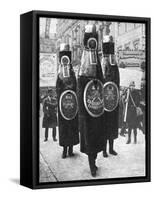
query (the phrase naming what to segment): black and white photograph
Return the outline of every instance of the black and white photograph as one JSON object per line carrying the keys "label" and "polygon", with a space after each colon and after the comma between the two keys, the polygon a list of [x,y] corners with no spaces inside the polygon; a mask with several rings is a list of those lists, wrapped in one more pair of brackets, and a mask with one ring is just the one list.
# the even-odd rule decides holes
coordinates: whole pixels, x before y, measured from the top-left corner
{"label": "black and white photograph", "polygon": [[105,179],[123,178],[146,177],[146,130],[145,126],[146,118],[146,99],[145,101],[146,87],[146,28],[145,23],[114,21],[69,19],[65,18],[39,17],[39,117],[39,183],[45,183]]}

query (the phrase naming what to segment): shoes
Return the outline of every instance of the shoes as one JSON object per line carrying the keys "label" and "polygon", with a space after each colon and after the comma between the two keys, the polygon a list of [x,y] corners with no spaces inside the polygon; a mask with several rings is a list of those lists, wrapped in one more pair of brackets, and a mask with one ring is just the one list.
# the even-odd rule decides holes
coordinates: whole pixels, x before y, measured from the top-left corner
{"label": "shoes", "polygon": [[53,141],[56,142],[58,140],[55,138],[53,138]]}
{"label": "shoes", "polygon": [[129,139],[126,143],[126,144],[130,144],[131,142]]}
{"label": "shoes", "polygon": [[105,151],[103,151],[103,157],[107,158],[108,156],[107,152]]}
{"label": "shoes", "polygon": [[49,140],[46,138],[45,137],[44,142],[47,142]]}
{"label": "shoes", "polygon": [[67,156],[66,153],[63,152],[62,157],[64,160]]}
{"label": "shoes", "polygon": [[67,147],[64,147],[63,150],[62,157],[64,160],[67,156]]}
{"label": "shoes", "polygon": [[96,177],[96,168],[91,171],[91,175],[94,177]]}
{"label": "shoes", "polygon": [[115,151],[113,150],[112,150],[110,150],[109,153],[115,156],[119,154]]}
{"label": "shoes", "polygon": [[97,172],[98,168],[95,164],[95,169]]}
{"label": "shoes", "polygon": [[71,158],[72,157],[76,154],[73,153],[73,147],[71,145],[68,150],[68,154]]}
{"label": "shoes", "polygon": [[70,157],[72,157],[76,155],[72,152],[70,153],[68,153]]}

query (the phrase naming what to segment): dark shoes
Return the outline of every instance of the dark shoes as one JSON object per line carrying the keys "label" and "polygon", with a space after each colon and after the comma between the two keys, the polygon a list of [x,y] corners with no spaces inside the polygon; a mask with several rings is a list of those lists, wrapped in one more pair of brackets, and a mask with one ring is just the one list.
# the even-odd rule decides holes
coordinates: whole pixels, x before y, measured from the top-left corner
{"label": "dark shoes", "polygon": [[72,157],[76,154],[73,153],[73,147],[71,145],[68,150],[68,154],[71,158]]}
{"label": "dark shoes", "polygon": [[107,158],[108,156],[107,152],[105,151],[103,151],[103,157]]}
{"label": "dark shoes", "polygon": [[131,142],[131,140],[129,138],[126,143],[126,144],[130,144]]}
{"label": "dark shoes", "polygon": [[119,154],[115,151],[113,150],[112,150],[110,150],[109,153],[115,156]]}
{"label": "dark shoes", "polygon": [[72,152],[67,154],[71,157],[75,156],[76,155]]}
{"label": "dark shoes", "polygon": [[46,138],[45,137],[44,142],[47,142],[49,140]]}
{"label": "dark shoes", "polygon": [[55,138],[53,138],[53,141],[56,142],[58,140]]}
{"label": "dark shoes", "polygon": [[63,152],[62,157],[64,159],[68,156]]}
{"label": "dark shoes", "polygon": [[72,157],[76,154],[73,153],[73,147],[69,147],[68,149],[68,147],[64,147],[63,154],[62,152],[62,157],[63,159],[67,157],[67,149],[68,151],[68,156]]}
{"label": "dark shoes", "polygon": [[91,175],[94,177],[96,177],[96,172],[98,169],[99,168],[95,165],[93,168],[92,170],[91,168]]}
{"label": "dark shoes", "polygon": [[67,148],[64,148],[62,155],[62,157],[64,160],[67,156]]}
{"label": "dark shoes", "polygon": [[95,169],[91,171],[91,175],[94,177],[96,177],[96,169]]}

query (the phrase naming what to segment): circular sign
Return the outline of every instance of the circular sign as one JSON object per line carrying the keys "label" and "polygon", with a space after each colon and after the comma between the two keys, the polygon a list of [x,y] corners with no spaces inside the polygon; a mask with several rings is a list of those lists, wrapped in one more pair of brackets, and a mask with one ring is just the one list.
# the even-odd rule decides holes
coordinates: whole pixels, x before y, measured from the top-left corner
{"label": "circular sign", "polygon": [[67,65],[70,64],[70,60],[68,56],[62,56],[61,61],[61,62],[63,65]]}
{"label": "circular sign", "polygon": [[119,91],[117,85],[113,82],[106,82],[104,85],[104,107],[105,111],[111,112],[118,106],[119,98]]}
{"label": "circular sign", "polygon": [[78,111],[78,104],[77,97],[75,92],[71,90],[67,90],[65,91],[61,94],[59,102],[60,112],[63,118],[67,120],[71,120],[75,118]]}
{"label": "circular sign", "polygon": [[86,109],[90,116],[95,117],[99,117],[103,114],[104,110],[104,94],[103,85],[101,81],[97,79],[95,79],[90,81],[89,81],[86,86],[84,92],[84,104]]}

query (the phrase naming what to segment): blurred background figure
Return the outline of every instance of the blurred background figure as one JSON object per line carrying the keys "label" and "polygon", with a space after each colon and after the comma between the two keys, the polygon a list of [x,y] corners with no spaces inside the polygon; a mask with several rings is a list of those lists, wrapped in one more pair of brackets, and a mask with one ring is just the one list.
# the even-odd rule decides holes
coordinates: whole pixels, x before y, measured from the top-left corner
{"label": "blurred background figure", "polygon": [[140,101],[140,97],[138,92],[135,89],[135,82],[133,81],[131,81],[129,87],[127,91],[127,95],[125,100],[126,104],[126,106],[124,118],[124,122],[127,123],[128,123],[128,139],[126,143],[126,144],[130,144],[131,142],[131,133],[133,129],[134,135],[134,142],[136,145],[137,141],[137,129],[138,125],[137,110],[139,106]]}
{"label": "blurred background figure", "polygon": [[44,141],[46,142],[48,140],[48,136],[49,128],[52,128],[52,133],[53,141],[57,141],[56,136],[57,117],[57,103],[56,92],[54,90],[50,89],[48,89],[48,93],[46,98],[44,100],[43,106],[43,110],[44,114],[42,127],[45,128],[45,137]]}

